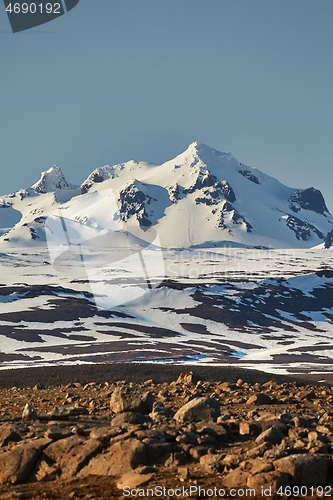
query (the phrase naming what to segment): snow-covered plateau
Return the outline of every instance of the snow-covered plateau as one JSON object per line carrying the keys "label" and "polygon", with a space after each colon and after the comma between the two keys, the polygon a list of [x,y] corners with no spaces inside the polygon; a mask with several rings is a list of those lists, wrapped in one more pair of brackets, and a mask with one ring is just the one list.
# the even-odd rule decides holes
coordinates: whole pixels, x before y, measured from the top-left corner
{"label": "snow-covered plateau", "polygon": [[2,368],[51,364],[137,361],[221,364],[237,365],[272,372],[324,372],[333,370],[333,253],[330,247],[333,236],[333,219],[320,192],[314,188],[302,189],[289,188],[256,169],[239,163],[230,153],[223,153],[194,142],[185,152],[160,166],[136,161],[97,168],[79,187],[68,184],[57,165],[42,173],[41,179],[31,187],[0,197],[0,363]]}

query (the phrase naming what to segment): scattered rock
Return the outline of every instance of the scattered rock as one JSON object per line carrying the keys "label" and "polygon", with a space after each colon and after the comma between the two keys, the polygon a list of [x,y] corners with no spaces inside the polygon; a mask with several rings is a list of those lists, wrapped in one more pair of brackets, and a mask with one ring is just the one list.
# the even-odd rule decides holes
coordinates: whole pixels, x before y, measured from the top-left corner
{"label": "scattered rock", "polygon": [[319,486],[325,485],[327,477],[327,472],[328,468],[326,459],[322,457],[309,454],[301,454],[297,455],[291,455],[275,461],[274,464],[275,469],[281,472],[288,474],[292,485]]}
{"label": "scattered rock", "polygon": [[154,399],[150,391],[143,390],[139,387],[119,386],[121,387],[116,387],[112,394],[110,404],[110,408],[114,413],[129,412],[147,414],[151,413],[153,406]]}
{"label": "scattered rock", "polygon": [[[332,484],[333,458],[332,452],[333,434],[333,388],[328,385],[322,386],[269,382],[252,384],[236,378],[237,382],[210,382],[197,379],[191,371],[183,374],[169,384],[148,380],[140,384],[122,382],[94,383],[73,383],[45,390],[37,384],[25,389],[17,386],[9,390],[0,390],[3,399],[0,429],[0,497],[4,500],[14,498],[14,492],[32,499],[59,498],[120,498],[119,487],[140,488],[144,485],[198,485],[210,488],[218,483],[224,488],[251,488],[258,491],[266,490],[265,498],[279,498],[274,492],[281,486],[323,486]],[[21,411],[27,400],[35,407],[28,408],[26,420],[21,420]],[[10,491],[11,485],[22,484],[20,491]]]}
{"label": "scattered rock", "polygon": [[[275,498],[279,498],[274,495],[279,488],[285,489],[284,488],[290,485],[288,475],[282,472],[276,471],[272,471],[270,472],[265,472],[261,474],[249,475],[247,481],[247,487],[252,488],[259,492],[263,489],[269,493],[272,492]],[[265,495],[263,495],[263,498],[268,497]]]}
{"label": "scattered rock", "polygon": [[67,420],[71,417],[74,417],[80,415],[86,415],[90,412],[85,407],[78,405],[73,406],[75,407],[55,406],[53,409],[49,414],[49,416],[56,420]]}
{"label": "scattered rock", "polygon": [[123,440],[111,445],[108,452],[97,456],[91,459],[88,465],[82,469],[79,475],[82,476],[92,475],[113,476],[118,476],[123,474],[128,471],[132,470],[141,465],[146,465],[148,462],[148,456],[147,449],[144,443],[134,438],[128,438],[130,439]]}
{"label": "scattered rock", "polygon": [[124,425],[129,424],[137,425],[151,423],[152,419],[148,416],[141,413],[136,413],[129,411],[127,411],[116,415],[111,421],[111,425],[113,426],[120,427]]}
{"label": "scattered rock", "polygon": [[271,427],[259,434],[255,440],[255,442],[259,445],[263,443],[269,443],[274,445],[279,444],[280,444],[283,438],[283,434],[280,428],[275,426]]}
{"label": "scattered rock", "polygon": [[22,414],[22,420],[27,421],[32,420],[36,420],[38,417],[36,412],[32,406],[31,405],[27,403],[24,408]]}
{"label": "scattered rock", "polygon": [[259,423],[254,422],[243,421],[239,423],[239,435],[258,436],[261,432],[261,427]]}
{"label": "scattered rock", "polygon": [[142,474],[134,472],[128,472],[120,478],[117,482],[117,486],[120,490],[126,487],[131,488],[137,488],[146,484],[150,481],[153,476],[153,474]]}
{"label": "scattered rock", "polygon": [[44,435],[47,439],[48,438],[52,440],[57,440],[66,438],[72,435],[73,434],[72,430],[71,430],[67,428],[63,428],[55,426],[50,426],[46,431]]}
{"label": "scattered rock", "polygon": [[20,435],[15,429],[13,426],[7,425],[6,424],[0,426],[0,447],[3,447],[8,445],[9,443],[14,442],[18,442],[22,439]]}
{"label": "scattered rock", "polygon": [[216,420],[220,415],[220,403],[216,400],[211,398],[205,397],[200,397],[192,400],[187,403],[178,410],[174,416],[174,419],[179,422],[180,421],[190,421],[194,422],[205,421],[209,421]]}
{"label": "scattered rock", "polygon": [[272,398],[268,395],[263,393],[259,393],[251,396],[247,399],[246,404],[250,405],[251,404],[263,405],[266,404],[272,404],[273,402]]}

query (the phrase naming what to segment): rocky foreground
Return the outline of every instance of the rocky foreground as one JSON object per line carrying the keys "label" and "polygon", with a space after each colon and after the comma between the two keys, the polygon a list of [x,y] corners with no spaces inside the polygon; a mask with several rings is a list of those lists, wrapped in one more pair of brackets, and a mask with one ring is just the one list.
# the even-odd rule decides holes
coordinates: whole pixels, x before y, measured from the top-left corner
{"label": "rocky foreground", "polygon": [[270,380],[256,382],[239,379],[233,381],[203,380],[199,372],[182,372],[178,367],[178,374],[171,383],[157,380],[128,380],[88,382],[80,381],[46,386],[44,379],[29,387],[26,381],[11,387],[3,387],[0,391],[0,499],[66,499],[182,498],[328,498],[333,496],[333,386],[325,384]]}

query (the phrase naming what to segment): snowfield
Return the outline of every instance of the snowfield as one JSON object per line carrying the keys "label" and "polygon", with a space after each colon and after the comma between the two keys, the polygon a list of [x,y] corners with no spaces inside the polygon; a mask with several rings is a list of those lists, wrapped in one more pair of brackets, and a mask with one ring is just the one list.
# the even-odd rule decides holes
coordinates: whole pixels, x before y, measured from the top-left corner
{"label": "snowfield", "polygon": [[[91,283],[83,273],[77,275],[69,262],[57,270],[47,263],[49,256],[46,248],[30,254],[23,249],[0,255],[1,284],[0,301],[1,368],[57,363],[144,361],[191,363],[230,364],[272,372],[324,372],[333,370],[333,270],[333,253],[329,250],[282,250],[224,249],[176,250],[164,251],[165,276],[161,276],[155,287],[146,290],[139,298],[112,308],[98,308],[99,298],[91,289],[99,290],[98,283]],[[124,269],[120,267],[108,279],[117,283],[124,281]],[[139,282],[127,283],[127,287],[143,285]],[[100,281],[101,289],[104,284],[103,274],[98,274]]]}

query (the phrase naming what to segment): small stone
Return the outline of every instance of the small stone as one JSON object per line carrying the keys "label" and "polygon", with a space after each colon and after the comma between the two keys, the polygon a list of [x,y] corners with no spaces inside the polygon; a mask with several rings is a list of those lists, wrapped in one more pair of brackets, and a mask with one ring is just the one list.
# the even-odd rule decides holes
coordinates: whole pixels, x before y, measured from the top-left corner
{"label": "small stone", "polygon": [[126,487],[131,488],[137,488],[146,484],[150,481],[153,476],[153,474],[142,474],[134,472],[129,472],[125,474],[117,481],[117,487],[118,489],[122,489]]}
{"label": "small stone", "polygon": [[266,451],[272,448],[272,446],[270,443],[266,442],[263,443],[251,449],[246,452],[246,458],[251,458],[262,457]]}
{"label": "small stone", "polygon": [[283,438],[283,434],[280,428],[275,426],[273,426],[262,432],[255,440],[255,442],[259,445],[266,442],[274,445],[279,444],[280,444]]}
{"label": "small stone", "polygon": [[219,472],[222,470],[222,466],[220,462],[220,456],[213,454],[208,453],[202,456],[201,456],[199,460],[201,465],[205,468],[206,472],[213,473]]}
{"label": "small stone", "polygon": [[36,420],[38,417],[36,412],[33,407],[29,404],[27,403],[24,408],[24,409],[22,413],[22,420],[27,421],[32,420]]}
{"label": "small stone", "polygon": [[208,450],[207,447],[201,446],[194,446],[196,447],[191,447],[189,451],[190,454],[194,459],[199,460],[201,456],[206,455]]}
{"label": "small stone", "polygon": [[242,435],[258,436],[259,435],[261,431],[261,427],[258,423],[252,422],[241,421],[239,424],[239,434]]}
{"label": "small stone", "polygon": [[34,385],[33,390],[34,391],[36,391],[41,390],[45,388],[43,385],[44,384],[42,384],[38,382],[38,383]]}
{"label": "small stone", "polygon": [[300,391],[296,396],[296,397],[298,401],[309,400],[316,398],[316,395],[314,391],[310,390],[302,390],[304,391]]}
{"label": "small stone", "polygon": [[47,438],[54,440],[57,440],[66,438],[72,435],[72,431],[68,429],[54,426],[50,426],[45,432],[44,436]]}
{"label": "small stone", "polygon": [[110,438],[120,435],[123,432],[121,428],[112,427],[108,426],[103,426],[103,427],[92,429],[90,432],[90,438],[97,439],[101,441],[105,441],[106,442],[110,440]]}
{"label": "small stone", "polygon": [[178,473],[180,481],[183,481],[181,482],[188,480],[190,478],[190,474],[189,469],[188,467],[179,467],[178,469]]}
{"label": "small stone", "polygon": [[250,396],[246,402],[246,404],[250,405],[251,404],[259,404],[257,405],[271,404],[274,402],[273,401],[269,395],[263,393],[260,393]]}

